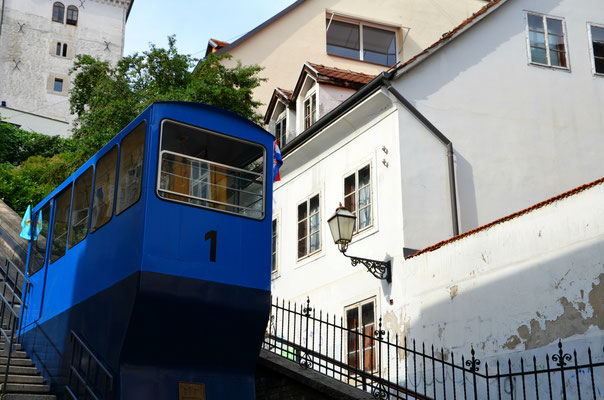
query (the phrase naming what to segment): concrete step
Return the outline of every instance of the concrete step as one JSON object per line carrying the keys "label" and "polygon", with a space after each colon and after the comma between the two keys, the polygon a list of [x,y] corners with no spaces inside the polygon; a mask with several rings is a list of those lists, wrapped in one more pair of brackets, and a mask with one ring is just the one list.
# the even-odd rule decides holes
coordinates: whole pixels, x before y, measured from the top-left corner
{"label": "concrete step", "polygon": [[56,400],[56,396],[52,395],[44,394],[29,394],[9,393],[11,394],[6,394],[3,398],[3,400]]}
{"label": "concrete step", "polygon": [[[22,350],[22,348],[21,344],[17,343],[13,343],[13,349],[16,350]],[[0,350],[4,350],[5,344],[4,342],[0,342]]]}
{"label": "concrete step", "polygon": [[[6,389],[8,393],[15,393],[38,394],[48,394],[49,390],[50,390],[48,385],[40,384],[34,384],[12,383],[8,383]],[[0,392],[4,385],[5,384],[0,384]]]}
{"label": "concrete step", "polygon": [[[26,358],[11,358],[10,363],[11,366],[33,366],[33,362],[30,359]],[[0,366],[4,366],[7,364],[8,358],[6,357],[0,357]]]}
{"label": "concrete step", "polygon": [[[8,383],[18,383],[39,384],[43,384],[45,379],[41,376],[37,375],[10,375],[9,373],[8,378]],[[0,377],[0,381],[4,380],[4,376],[3,373]]]}
{"label": "concrete step", "polygon": [[[22,366],[17,366],[11,365],[9,368],[9,374],[22,375],[39,375],[39,373],[36,367]],[[0,374],[4,374],[6,370],[6,365],[1,365],[0,368]]]}

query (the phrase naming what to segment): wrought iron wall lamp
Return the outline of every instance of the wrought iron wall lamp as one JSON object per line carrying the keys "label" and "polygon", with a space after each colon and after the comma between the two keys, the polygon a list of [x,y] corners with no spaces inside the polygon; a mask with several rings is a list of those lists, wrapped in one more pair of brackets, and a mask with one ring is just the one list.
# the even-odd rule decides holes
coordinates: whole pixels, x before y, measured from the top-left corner
{"label": "wrought iron wall lamp", "polygon": [[363,264],[372,275],[379,279],[384,279],[390,284],[392,279],[391,266],[391,261],[380,261],[357,257],[350,256],[346,254],[348,246],[351,241],[355,226],[356,220],[356,216],[340,204],[336,210],[334,215],[328,219],[328,222],[334,243],[338,245],[340,252],[350,259],[353,267],[359,264]]}

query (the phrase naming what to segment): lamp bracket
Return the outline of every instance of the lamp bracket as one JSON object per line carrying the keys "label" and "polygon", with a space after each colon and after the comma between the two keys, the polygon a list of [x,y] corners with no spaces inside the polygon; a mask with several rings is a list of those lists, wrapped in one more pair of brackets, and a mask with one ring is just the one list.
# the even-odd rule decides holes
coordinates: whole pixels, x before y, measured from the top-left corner
{"label": "lamp bracket", "polygon": [[369,259],[357,257],[350,256],[343,252],[342,252],[346,257],[350,258],[352,267],[355,267],[359,264],[363,264],[372,275],[379,279],[384,279],[390,284],[392,280],[391,263],[391,260],[385,261],[380,261]]}

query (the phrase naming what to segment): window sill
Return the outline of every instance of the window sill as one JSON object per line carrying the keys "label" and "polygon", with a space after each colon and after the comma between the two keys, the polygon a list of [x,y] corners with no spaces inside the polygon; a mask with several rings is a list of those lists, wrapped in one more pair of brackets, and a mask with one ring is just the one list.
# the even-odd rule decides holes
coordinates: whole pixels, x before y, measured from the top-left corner
{"label": "window sill", "polygon": [[276,271],[271,273],[271,281],[273,281],[281,277],[281,274],[279,270]]}
{"label": "window sill", "polygon": [[558,70],[568,72],[570,73],[571,71],[570,67],[563,67],[555,66],[529,61],[529,65],[538,67],[551,70]]}
{"label": "window sill", "polygon": [[400,60],[397,60],[393,65],[381,64],[363,60],[336,55],[334,54],[326,53],[329,57],[334,57],[345,60],[349,60],[371,65],[377,66],[382,68],[387,67],[385,68],[390,68],[400,62]]}
{"label": "window sill", "polygon": [[319,259],[325,255],[322,248],[312,253],[301,258],[297,258],[295,269],[302,267],[306,265]]}

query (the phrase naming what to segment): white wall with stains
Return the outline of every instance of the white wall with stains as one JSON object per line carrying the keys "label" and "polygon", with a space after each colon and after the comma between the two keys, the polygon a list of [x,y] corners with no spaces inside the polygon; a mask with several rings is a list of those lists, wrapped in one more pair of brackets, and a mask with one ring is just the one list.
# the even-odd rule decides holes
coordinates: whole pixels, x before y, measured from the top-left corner
{"label": "white wall with stains", "polygon": [[492,356],[537,349],[554,344],[559,340],[596,343],[596,350],[604,343],[604,184],[600,183],[590,188],[537,209],[448,243],[437,249],[409,258],[395,268],[392,296],[393,305],[386,307],[384,321],[386,328],[417,340],[463,354],[468,354],[472,346],[482,355]]}

